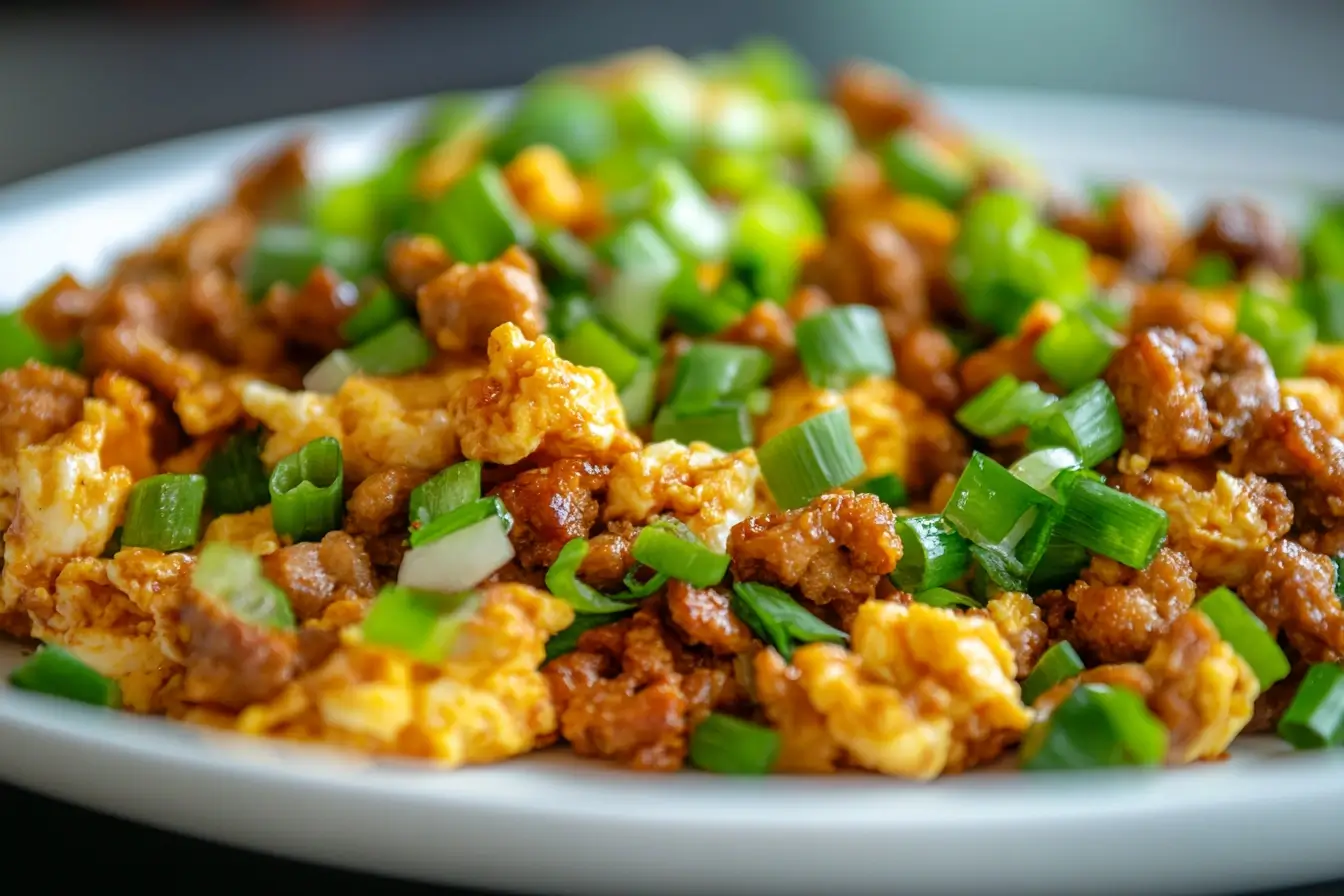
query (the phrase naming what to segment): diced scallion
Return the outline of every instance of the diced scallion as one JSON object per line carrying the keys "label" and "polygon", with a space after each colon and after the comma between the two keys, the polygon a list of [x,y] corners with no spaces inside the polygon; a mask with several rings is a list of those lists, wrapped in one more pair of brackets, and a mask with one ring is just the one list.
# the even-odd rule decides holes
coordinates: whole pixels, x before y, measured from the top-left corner
{"label": "diced scallion", "polygon": [[1165,510],[1112,488],[1083,471],[1065,470],[1056,479],[1056,486],[1065,505],[1064,513],[1054,532],[1060,537],[1136,569],[1147,568],[1165,541],[1169,520]]}
{"label": "diced scallion", "polygon": [[1035,359],[1054,381],[1067,389],[1075,389],[1093,380],[1104,372],[1115,352],[1124,342],[1123,337],[1105,324],[1087,308],[1081,308],[1068,314],[1039,340],[1034,350]]}
{"label": "diced scallion", "polygon": [[1060,641],[1049,648],[1043,653],[1022,684],[1021,693],[1023,704],[1032,705],[1038,697],[1056,685],[1081,673],[1085,667],[1077,652],[1068,641]]}
{"label": "diced scallion", "polygon": [[479,608],[481,599],[479,593],[471,591],[449,594],[420,590],[399,585],[389,585],[382,589],[370,606],[360,628],[364,643],[398,649],[425,663],[440,664],[449,653],[463,624],[471,619]]}
{"label": "diced scallion", "polygon": [[577,614],[599,614],[622,613],[631,609],[629,604],[603,594],[596,589],[577,578],[577,572],[588,552],[588,539],[576,538],[566,543],[546,574],[545,581],[546,587],[553,595],[570,604]]}
{"label": "diced scallion", "polygon": [[769,356],[759,348],[711,342],[700,342],[690,347],[678,362],[667,406],[681,412],[701,411],[719,404],[741,401],[752,391],[762,385],[769,376],[772,364]]}
{"label": "diced scallion", "polygon": [[1338,746],[1344,742],[1344,670],[1336,663],[1325,662],[1312,665],[1304,677],[1292,702],[1281,718],[1277,727],[1279,735],[1298,749],[1315,749]]}
{"label": "diced scallion", "polygon": [[803,506],[822,493],[851,481],[864,472],[865,464],[851,429],[848,409],[841,407],[819,414],[773,437],[760,446],[757,453],[762,473],[778,505],[783,509],[792,509]]}
{"label": "diced scallion", "polygon": [[1275,298],[1258,294],[1248,289],[1243,292],[1237,315],[1237,329],[1261,345],[1267,353],[1277,375],[1283,378],[1300,376],[1305,366],[1308,353],[1316,339],[1317,325],[1315,319],[1303,308]]}
{"label": "diced scallion", "polygon": [[1021,426],[1030,425],[1038,415],[1057,401],[1056,397],[1043,391],[1035,382],[1022,383],[1010,374],[1005,374],[997,379],[966,403],[956,412],[955,419],[970,432],[984,438],[993,438],[1005,435]]}
{"label": "diced scallion", "polygon": [[901,477],[893,473],[879,475],[867,480],[854,490],[860,493],[873,494],[889,506],[893,508],[903,507],[909,502],[909,496],[907,488]]}
{"label": "diced scallion", "polygon": [[122,533],[122,547],[142,547],[167,552],[193,547],[199,540],[208,482],[203,475],[163,474],[139,481],[132,488],[127,500]]}
{"label": "diced scallion", "polygon": [[260,561],[250,550],[223,542],[213,542],[203,546],[192,573],[192,586],[198,593],[218,602],[234,615],[247,622],[282,629],[295,628],[295,617],[286,593],[263,575]]}
{"label": "diced scallion", "polygon": [[244,513],[270,502],[268,475],[260,458],[261,436],[260,430],[248,430],[231,435],[202,465],[201,471],[207,482],[206,503],[215,514],[231,514]]}
{"label": "diced scallion", "polygon": [[874,307],[863,305],[850,305],[831,309],[804,319],[797,325],[797,343],[799,356],[808,379],[817,387],[843,389],[868,376],[890,377],[895,373],[895,366],[890,344],[879,313]]}
{"label": "diced scallion", "polygon": [[903,546],[902,556],[890,577],[893,583],[904,591],[916,593],[941,586],[960,578],[968,570],[970,563],[970,543],[939,515],[927,515],[898,518],[895,524],[895,531]]}
{"label": "diced scallion", "polygon": [[272,471],[269,483],[275,532],[297,541],[318,541],[329,532],[340,527],[344,512],[344,475],[341,443],[332,437],[323,437],[310,442],[298,451],[281,460]]}
{"label": "diced scallion", "polygon": [[1058,705],[1048,718],[1033,725],[1024,736],[1019,755],[1021,768],[1032,771],[1089,769],[1126,765],[1158,765],[1165,759],[1169,735],[1159,720],[1149,711],[1140,697],[1128,689],[1101,684],[1080,684]]}
{"label": "diced scallion", "polygon": [[10,684],[19,689],[62,698],[100,707],[120,708],[122,702],[120,689],[116,681],[101,674],[65,649],[56,645],[47,644],[38,648],[32,656],[9,675]]}
{"label": "diced scallion", "polygon": [[1053,446],[1065,447],[1077,454],[1085,467],[1092,467],[1116,453],[1123,444],[1124,434],[1123,423],[1113,394],[1104,382],[1097,380],[1077,389],[1064,398],[1048,406],[1032,421],[1026,445],[1031,450]]}
{"label": "diced scallion", "polygon": [[532,225],[511,195],[498,168],[489,162],[482,162],[454,182],[447,192],[426,208],[425,229],[441,240],[451,257],[460,262],[477,263],[492,260],[514,245],[530,246],[534,236]]}
{"label": "diced scallion", "polygon": [[741,402],[711,406],[697,411],[681,412],[666,404],[656,415],[653,426],[653,437],[655,441],[673,440],[685,444],[704,442],[724,451],[735,451],[750,446],[753,441],[753,431],[751,417],[745,404]]}
{"label": "diced scallion", "polygon": [[688,757],[692,765],[705,771],[735,775],[764,775],[770,771],[777,759],[781,748],[781,737],[769,728],[730,716],[712,713],[696,726],[690,738]]}
{"label": "diced scallion", "polygon": [[409,506],[410,524],[427,525],[433,520],[481,498],[481,460],[468,460],[449,466],[414,489],[411,494]]}
{"label": "diced scallion", "polygon": [[683,581],[693,586],[703,588],[718,584],[727,573],[729,557],[706,546],[681,522],[674,520],[662,520],[644,527],[636,538],[631,548],[631,553],[635,560],[669,577]]}
{"label": "diced scallion", "polygon": [[845,633],[827,624],[802,607],[782,590],[757,583],[737,582],[733,584],[734,596],[730,604],[733,612],[763,640],[770,644],[787,660],[791,658],[793,651],[798,644],[816,642],[843,643],[849,638]]}
{"label": "diced scallion", "polygon": [[1222,638],[1245,660],[1259,680],[1262,693],[1289,675],[1290,669],[1289,661],[1264,624],[1239,598],[1233,591],[1225,587],[1218,587],[1194,603],[1194,608],[1204,613],[1218,630]]}

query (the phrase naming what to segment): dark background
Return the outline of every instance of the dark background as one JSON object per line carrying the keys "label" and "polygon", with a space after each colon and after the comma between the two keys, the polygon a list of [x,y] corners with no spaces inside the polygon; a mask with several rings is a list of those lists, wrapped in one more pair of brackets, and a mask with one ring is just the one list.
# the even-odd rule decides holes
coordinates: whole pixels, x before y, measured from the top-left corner
{"label": "dark background", "polygon": [[[822,67],[856,54],[898,64],[915,77],[946,83],[1106,92],[1213,103],[1344,121],[1344,0],[847,0],[568,0],[482,0],[430,3],[311,0],[245,3],[140,0],[120,3],[9,3],[0,8],[0,184],[100,155],[184,134],[268,117],[462,87],[485,87],[518,82],[544,66],[641,45],[660,44],[689,53],[724,48],[748,35],[768,33],[787,39]],[[144,892],[198,887],[204,880],[226,887],[287,891],[444,892],[427,887],[396,884],[231,851],[78,810],[12,789],[0,788],[8,856],[40,872],[45,886],[74,885],[95,868],[102,888],[124,883]],[[1293,896],[1338,892],[1340,885],[1294,891]]]}

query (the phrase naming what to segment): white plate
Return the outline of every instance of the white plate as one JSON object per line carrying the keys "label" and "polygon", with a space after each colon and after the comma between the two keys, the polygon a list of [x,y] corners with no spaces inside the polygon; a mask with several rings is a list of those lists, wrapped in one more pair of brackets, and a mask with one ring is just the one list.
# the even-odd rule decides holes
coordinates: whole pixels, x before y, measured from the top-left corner
{"label": "white plate", "polygon": [[[1344,876],[1344,753],[1294,755],[1270,738],[1240,744],[1232,761],[1172,770],[1026,776],[992,770],[920,785],[863,776],[737,780],[698,775],[638,775],[552,753],[493,767],[451,772],[225,736],[154,720],[107,713],[0,688],[0,778],[119,815],[243,847],[341,866],[434,881],[541,893],[756,892],[795,894],[982,892],[1021,893],[1241,891]],[[1260,195],[1297,220],[1321,192],[1344,187],[1344,128],[1217,110],[1044,94],[946,90],[951,108],[977,129],[1019,146],[1058,182],[1136,176],[1164,187],[1187,209],[1208,195]],[[262,125],[184,140],[74,168],[0,191],[0,297],[18,299],[62,267],[93,276],[110,257],[147,239],[223,189],[239,160],[298,128],[315,132],[322,172],[353,172],[372,164],[380,148],[412,120],[418,106],[402,103]],[[0,645],[0,671],[18,658],[14,645]]]}

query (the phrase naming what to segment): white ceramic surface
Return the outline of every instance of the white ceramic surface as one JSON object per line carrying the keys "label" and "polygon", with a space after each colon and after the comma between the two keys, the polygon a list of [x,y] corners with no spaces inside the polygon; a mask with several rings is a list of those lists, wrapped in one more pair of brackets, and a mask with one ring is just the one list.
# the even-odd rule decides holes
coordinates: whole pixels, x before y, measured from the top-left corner
{"label": "white ceramic surface", "polygon": [[[1247,741],[1228,762],[1174,770],[1026,776],[996,769],[922,785],[862,776],[736,780],[697,775],[641,776],[551,753],[493,767],[453,772],[224,736],[19,693],[0,687],[0,777],[51,795],[170,829],[297,858],[427,880],[540,893],[767,892],[774,894],[927,893],[1228,892],[1344,876],[1344,752],[1295,756],[1271,739]],[[1059,183],[1135,175],[1165,188],[1187,211],[1208,195],[1259,195],[1297,220],[1323,190],[1344,188],[1344,128],[1228,111],[1072,96],[980,91],[944,91],[951,108],[977,129],[1022,149]],[[92,276],[112,256],[145,240],[223,189],[240,160],[298,128],[315,134],[323,173],[354,172],[372,163],[379,148],[413,120],[417,104],[405,103],[317,116],[206,135],[80,166],[0,191],[0,302],[18,299],[61,268]],[[17,647],[0,643],[0,672],[18,660]]]}

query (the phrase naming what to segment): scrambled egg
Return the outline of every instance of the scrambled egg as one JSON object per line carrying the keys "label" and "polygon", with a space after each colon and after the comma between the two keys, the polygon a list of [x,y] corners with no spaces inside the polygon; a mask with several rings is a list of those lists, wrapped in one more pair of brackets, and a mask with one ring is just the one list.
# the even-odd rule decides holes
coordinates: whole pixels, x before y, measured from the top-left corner
{"label": "scrambled egg", "polygon": [[509,584],[487,587],[478,613],[462,627],[453,653],[439,666],[424,665],[394,650],[360,644],[356,629],[345,630],[342,645],[324,664],[290,685],[274,700],[246,708],[231,724],[242,732],[349,746],[375,753],[431,757],[449,766],[496,761],[529,751],[555,731],[556,720],[547,684],[538,669],[544,659],[547,639],[573,622],[573,612],[564,602],[524,585]]}
{"label": "scrambled egg", "polygon": [[1013,655],[991,620],[915,603],[908,606],[875,600],[861,605],[853,626],[852,652],[833,644],[812,643],[797,649],[788,668],[770,650],[758,656],[755,669],[757,694],[784,741],[779,767],[788,771],[829,771],[845,763],[895,776],[929,780],[941,773],[961,771],[993,758],[1014,741],[1031,721],[1015,683]]}
{"label": "scrambled egg", "polygon": [[245,513],[222,515],[212,520],[203,532],[197,552],[207,544],[218,542],[244,548],[258,556],[262,556],[272,553],[280,548],[280,540],[273,526],[271,506],[266,505]]}
{"label": "scrambled egg", "polygon": [[759,467],[753,450],[747,449],[727,454],[705,443],[695,442],[688,446],[665,440],[621,456],[614,463],[609,481],[606,514],[607,519],[647,524],[660,514],[671,513],[683,522],[702,540],[716,551],[724,551],[731,528],[755,512]]}
{"label": "scrambled egg", "polygon": [[515,324],[505,323],[491,333],[488,350],[489,363],[486,372],[468,381],[449,401],[449,410],[465,457],[509,466],[537,454],[551,460],[577,455],[601,463],[640,446],[639,440],[629,431],[616,390],[605,374],[597,369],[578,366],[559,358],[550,337],[528,340]]}

